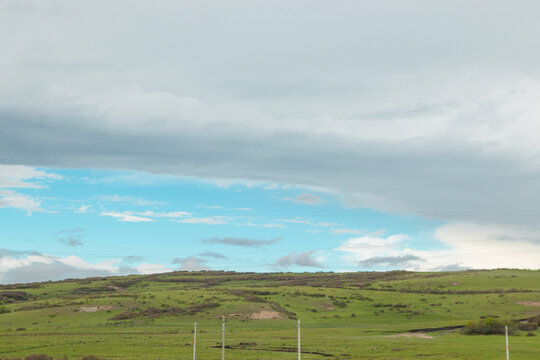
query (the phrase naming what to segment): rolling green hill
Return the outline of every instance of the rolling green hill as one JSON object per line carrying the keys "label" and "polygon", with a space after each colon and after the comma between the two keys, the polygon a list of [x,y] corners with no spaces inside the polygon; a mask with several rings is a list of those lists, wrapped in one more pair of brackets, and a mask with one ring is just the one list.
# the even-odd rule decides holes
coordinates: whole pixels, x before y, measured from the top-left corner
{"label": "rolling green hill", "polygon": [[[155,275],[102,278],[0,286],[0,359],[23,358],[31,354],[46,354],[57,359],[78,359],[91,354],[104,359],[193,359],[193,324],[198,322],[197,359],[221,359],[221,316],[226,315],[226,359],[297,359],[297,319],[302,323],[302,359],[503,359],[505,355],[504,335],[469,336],[461,334],[459,327],[486,317],[516,321],[540,314],[540,271],[502,270],[424,273],[402,272],[316,273],[277,273],[179,272]],[[510,338],[511,359],[540,359],[540,331],[520,331]]]}

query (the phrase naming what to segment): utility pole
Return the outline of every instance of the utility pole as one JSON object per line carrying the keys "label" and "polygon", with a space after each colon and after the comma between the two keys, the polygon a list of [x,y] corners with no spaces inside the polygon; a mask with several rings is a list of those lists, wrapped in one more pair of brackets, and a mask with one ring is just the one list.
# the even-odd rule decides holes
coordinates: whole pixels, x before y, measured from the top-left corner
{"label": "utility pole", "polygon": [[298,320],[298,360],[301,360],[301,329],[300,320]]}
{"label": "utility pole", "polygon": [[195,322],[194,325],[194,336],[193,353],[193,360],[196,360],[196,348],[197,330],[197,322]]}
{"label": "utility pole", "polygon": [[509,352],[508,335],[508,326],[505,326],[505,330],[506,344],[506,359],[509,360]]}
{"label": "utility pole", "polygon": [[225,360],[225,317],[223,314],[222,319],[222,360]]}

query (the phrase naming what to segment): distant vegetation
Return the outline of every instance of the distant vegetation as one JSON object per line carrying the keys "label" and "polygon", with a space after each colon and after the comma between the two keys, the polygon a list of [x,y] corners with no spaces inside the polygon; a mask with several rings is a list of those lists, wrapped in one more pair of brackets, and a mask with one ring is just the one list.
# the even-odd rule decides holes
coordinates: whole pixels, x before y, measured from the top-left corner
{"label": "distant vegetation", "polygon": [[297,319],[302,323],[302,359],[415,359],[427,357],[435,359],[492,359],[504,356],[504,326],[509,326],[511,336],[510,347],[514,358],[533,359],[540,351],[538,337],[540,318],[540,272],[519,270],[475,271],[419,273],[401,271],[344,273],[240,273],[219,271],[175,272],[166,274],[88,279],[26,284],[0,285],[0,359],[75,359],[79,360],[120,359],[184,359],[193,357],[193,322],[198,322],[198,359],[220,359],[221,344],[221,315],[226,317],[226,346],[229,359],[296,359]]}

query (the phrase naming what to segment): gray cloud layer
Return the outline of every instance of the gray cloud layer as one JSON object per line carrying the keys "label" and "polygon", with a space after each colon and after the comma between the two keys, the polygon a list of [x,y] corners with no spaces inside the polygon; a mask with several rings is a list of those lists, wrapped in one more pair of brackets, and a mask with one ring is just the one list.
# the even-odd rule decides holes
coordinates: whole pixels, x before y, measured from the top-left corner
{"label": "gray cloud layer", "polygon": [[80,246],[84,245],[82,240],[85,235],[84,233],[85,229],[81,228],[76,229],[68,230],[63,230],[56,233],[58,237],[58,241],[67,246],[73,247]]}
{"label": "gray cloud layer", "polygon": [[[150,12],[130,3],[98,1],[86,3],[59,0],[54,7],[39,3],[15,2],[1,5],[0,20],[5,29],[0,36],[0,163],[63,167],[116,168],[208,178],[250,179],[317,186],[340,193],[348,204],[448,220],[466,220],[529,224],[537,223],[540,210],[540,162],[537,94],[540,88],[540,24],[534,17],[540,10],[538,1],[491,1],[488,9],[482,2],[455,3],[415,1],[314,3],[305,1],[225,4],[218,1],[189,2],[160,0]],[[103,21],[98,27],[91,20],[98,14]]]}
{"label": "gray cloud layer", "polygon": [[312,267],[323,268],[323,266],[316,261],[312,256],[315,251],[308,251],[301,253],[292,253],[284,256],[276,260],[274,266],[278,267],[285,268],[295,265],[303,267]]}
{"label": "gray cloud layer", "polygon": [[16,258],[25,257],[31,255],[40,255],[41,253],[37,251],[33,250],[25,251],[15,251],[3,248],[1,249],[0,250],[0,258],[7,257]]}
{"label": "gray cloud layer", "polygon": [[264,240],[245,238],[239,238],[229,237],[219,238],[215,238],[201,239],[201,243],[214,244],[220,244],[236,246],[247,247],[251,247],[258,248],[262,246],[277,243],[283,239],[280,237],[269,240]]}
{"label": "gray cloud layer", "polygon": [[403,268],[410,267],[412,263],[426,261],[426,260],[414,255],[404,255],[400,256],[378,256],[366,259],[358,262],[358,266],[364,268],[370,268],[374,267],[379,268],[401,269]]}
{"label": "gray cloud layer", "polygon": [[212,252],[206,252],[198,254],[199,256],[212,258],[217,259],[226,259],[228,258],[224,255],[220,253]]}

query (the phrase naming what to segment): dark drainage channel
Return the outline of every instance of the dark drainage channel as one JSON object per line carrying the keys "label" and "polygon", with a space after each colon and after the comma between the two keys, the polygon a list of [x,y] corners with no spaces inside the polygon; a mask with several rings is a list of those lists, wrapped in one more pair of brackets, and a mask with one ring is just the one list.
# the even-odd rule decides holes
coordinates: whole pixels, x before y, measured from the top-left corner
{"label": "dark drainage channel", "polygon": [[[272,349],[258,348],[252,348],[244,346],[234,345],[226,345],[224,349],[237,350],[246,350],[257,351],[280,352],[295,353],[298,351],[297,348],[290,348],[284,347]],[[334,355],[326,353],[314,351],[308,351],[302,350],[301,353],[306,354],[318,355],[326,357],[333,357]],[[220,345],[212,346],[212,348],[222,348],[221,344]]]}

